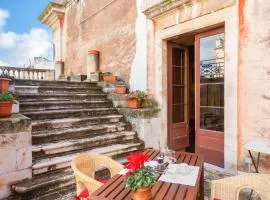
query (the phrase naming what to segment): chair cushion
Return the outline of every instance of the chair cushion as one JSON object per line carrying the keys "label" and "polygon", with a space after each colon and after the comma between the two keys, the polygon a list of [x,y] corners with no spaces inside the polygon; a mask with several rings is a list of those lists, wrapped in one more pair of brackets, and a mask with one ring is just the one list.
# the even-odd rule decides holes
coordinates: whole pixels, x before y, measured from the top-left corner
{"label": "chair cushion", "polygon": [[81,200],[81,198],[86,198],[90,197],[89,193],[90,192],[86,189],[82,191],[79,195],[75,197],[75,200]]}
{"label": "chair cushion", "polygon": [[104,184],[108,182],[108,180],[107,179],[103,179],[99,177],[96,177],[96,180]]}

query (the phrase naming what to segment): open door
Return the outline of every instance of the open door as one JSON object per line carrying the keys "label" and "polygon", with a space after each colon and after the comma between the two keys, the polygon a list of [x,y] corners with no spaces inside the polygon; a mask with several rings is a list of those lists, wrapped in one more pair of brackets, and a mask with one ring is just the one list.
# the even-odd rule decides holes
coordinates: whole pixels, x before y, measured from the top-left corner
{"label": "open door", "polygon": [[188,102],[189,92],[188,88],[189,82],[188,78],[189,76],[188,49],[184,47],[170,43],[168,41],[168,145],[171,149],[178,150],[183,150],[189,146],[189,116],[188,118],[189,111],[189,106]]}
{"label": "open door", "polygon": [[224,167],[224,73],[225,69],[224,54],[224,44],[225,40],[224,35],[224,28],[220,28],[196,35],[195,40],[195,100],[196,104],[195,109],[196,132],[195,136],[196,146],[196,153],[204,154],[204,160],[208,163],[223,167]]}

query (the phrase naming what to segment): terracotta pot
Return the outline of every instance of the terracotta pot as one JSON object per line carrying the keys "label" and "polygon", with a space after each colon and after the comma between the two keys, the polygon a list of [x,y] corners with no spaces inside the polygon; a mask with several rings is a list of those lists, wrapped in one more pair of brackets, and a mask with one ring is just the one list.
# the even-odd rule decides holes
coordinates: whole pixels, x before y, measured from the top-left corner
{"label": "terracotta pot", "polygon": [[103,81],[111,82],[115,82],[117,79],[117,77],[115,76],[103,76]]}
{"label": "terracotta pot", "polygon": [[132,199],[135,200],[151,200],[152,198],[151,192],[151,188],[150,187],[146,187],[144,188],[138,188],[136,191],[132,192]]}
{"label": "terracotta pot", "polygon": [[140,101],[137,99],[128,99],[128,108],[140,108],[141,106],[141,101]]}
{"label": "terracotta pot", "polygon": [[126,94],[127,90],[127,86],[125,85],[116,85],[115,88],[115,92],[118,94]]}
{"label": "terracotta pot", "polygon": [[0,102],[0,118],[6,118],[11,116],[12,106],[13,102],[11,101],[3,101],[5,102]]}
{"label": "terracotta pot", "polygon": [[9,88],[9,84],[11,80],[6,78],[0,78],[0,92],[7,92]]}

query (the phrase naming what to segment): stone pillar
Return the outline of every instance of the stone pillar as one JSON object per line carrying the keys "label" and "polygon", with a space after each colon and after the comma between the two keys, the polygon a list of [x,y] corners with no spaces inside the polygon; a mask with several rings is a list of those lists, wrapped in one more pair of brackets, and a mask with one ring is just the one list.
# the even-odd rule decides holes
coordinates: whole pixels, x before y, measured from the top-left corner
{"label": "stone pillar", "polygon": [[88,51],[87,60],[87,80],[85,81],[95,82],[99,81],[99,72],[98,74],[99,66],[99,51],[94,50],[90,50]]}
{"label": "stone pillar", "polygon": [[25,179],[32,177],[32,145],[31,124],[31,120],[28,118],[20,114],[13,114],[10,118],[6,118],[0,119],[0,173],[1,181],[3,181],[5,186],[0,188],[0,199],[8,197],[11,193],[11,185],[16,182]]}
{"label": "stone pillar", "polygon": [[58,80],[65,80],[64,69],[64,62],[62,61],[56,61],[55,64],[55,79]]}

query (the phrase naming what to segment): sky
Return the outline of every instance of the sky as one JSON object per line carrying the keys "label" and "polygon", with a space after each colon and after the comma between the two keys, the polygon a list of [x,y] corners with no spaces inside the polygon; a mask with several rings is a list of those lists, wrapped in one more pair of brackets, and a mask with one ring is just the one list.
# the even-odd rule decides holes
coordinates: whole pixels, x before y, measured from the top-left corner
{"label": "sky", "polygon": [[34,57],[41,56],[51,59],[52,55],[52,44],[51,42],[52,38],[50,28],[43,24],[38,20],[39,13],[40,14],[49,2],[49,0],[0,0],[0,65],[8,65],[16,67],[25,66],[29,66],[31,60],[31,64]]}

